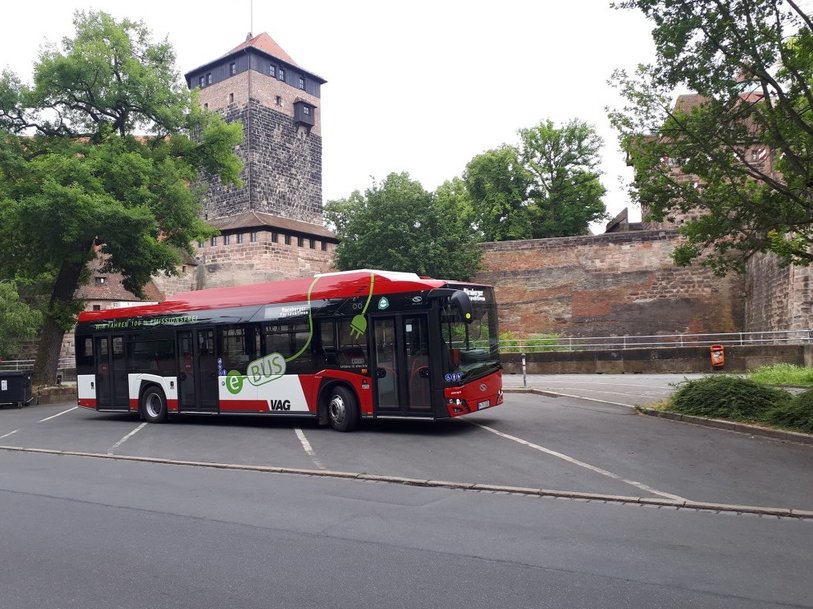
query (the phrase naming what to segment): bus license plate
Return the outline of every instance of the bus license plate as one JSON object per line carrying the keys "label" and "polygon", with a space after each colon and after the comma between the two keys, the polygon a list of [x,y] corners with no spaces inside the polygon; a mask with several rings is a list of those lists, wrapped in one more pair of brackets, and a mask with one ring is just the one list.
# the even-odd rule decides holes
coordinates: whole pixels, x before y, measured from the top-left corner
{"label": "bus license plate", "polygon": [[490,404],[489,400],[486,400],[482,401],[477,404],[478,408],[478,410],[481,409],[487,408],[491,405]]}

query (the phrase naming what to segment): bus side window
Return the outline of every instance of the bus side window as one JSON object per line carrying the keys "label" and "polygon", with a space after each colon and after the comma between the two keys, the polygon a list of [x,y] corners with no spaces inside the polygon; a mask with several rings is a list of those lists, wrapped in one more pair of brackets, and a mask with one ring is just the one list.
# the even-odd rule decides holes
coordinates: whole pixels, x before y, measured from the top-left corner
{"label": "bus side window", "polygon": [[272,323],[264,324],[263,329],[264,346],[263,355],[278,353],[284,356],[287,362],[286,369],[292,373],[307,373],[312,372],[312,352],[314,345],[311,335],[311,328],[308,322],[290,322],[286,323]]}
{"label": "bus side window", "polygon": [[350,319],[342,320],[339,324],[339,330],[338,363],[341,368],[362,368],[367,366],[367,347],[365,338],[354,338]]}
{"label": "bus side window", "polygon": [[220,329],[221,348],[220,352],[224,369],[228,371],[235,370],[241,374],[245,374],[249,362],[256,358],[255,352],[256,338],[256,325],[244,325],[242,326],[229,326]]}
{"label": "bus side window", "polygon": [[320,320],[320,347],[325,360],[325,365],[329,367],[338,367],[338,358],[336,342],[335,323],[332,321]]}
{"label": "bus side window", "polygon": [[77,337],[76,344],[76,352],[77,374],[94,374],[93,341],[92,337]]}

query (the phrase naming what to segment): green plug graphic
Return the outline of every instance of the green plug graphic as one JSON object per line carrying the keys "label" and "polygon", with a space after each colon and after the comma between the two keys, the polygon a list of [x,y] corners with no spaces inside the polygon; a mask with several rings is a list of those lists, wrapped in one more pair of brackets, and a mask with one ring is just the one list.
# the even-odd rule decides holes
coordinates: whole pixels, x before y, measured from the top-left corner
{"label": "green plug graphic", "polygon": [[352,338],[358,338],[365,334],[367,329],[367,321],[365,317],[365,314],[368,308],[373,294],[374,280],[374,274],[371,272],[370,281],[370,287],[368,297],[361,313],[354,316],[351,322],[351,329],[350,333]]}

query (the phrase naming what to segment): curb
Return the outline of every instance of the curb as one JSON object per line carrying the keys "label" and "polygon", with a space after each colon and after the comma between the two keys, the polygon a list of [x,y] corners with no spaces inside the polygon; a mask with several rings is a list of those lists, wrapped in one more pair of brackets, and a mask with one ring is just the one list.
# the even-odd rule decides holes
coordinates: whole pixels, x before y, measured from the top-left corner
{"label": "curb", "polygon": [[29,453],[90,458],[215,469],[249,471],[264,473],[366,481],[407,486],[416,486],[428,488],[444,488],[464,491],[487,492],[514,495],[535,496],[630,505],[641,505],[722,513],[751,514],[801,520],[813,520],[813,510],[702,502],[687,500],[674,500],[663,498],[627,496],[536,488],[409,478],[405,477],[371,474],[360,472],[349,472],[268,466],[233,464],[170,459],[50,449],[30,448],[15,446],[0,446],[0,451]]}

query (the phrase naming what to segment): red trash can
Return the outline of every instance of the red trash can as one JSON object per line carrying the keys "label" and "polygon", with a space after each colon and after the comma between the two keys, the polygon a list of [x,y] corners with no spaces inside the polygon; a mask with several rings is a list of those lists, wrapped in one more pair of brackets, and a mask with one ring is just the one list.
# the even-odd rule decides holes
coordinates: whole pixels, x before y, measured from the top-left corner
{"label": "red trash can", "polygon": [[722,368],[725,364],[725,360],[724,345],[710,345],[710,353],[711,365],[715,368]]}

